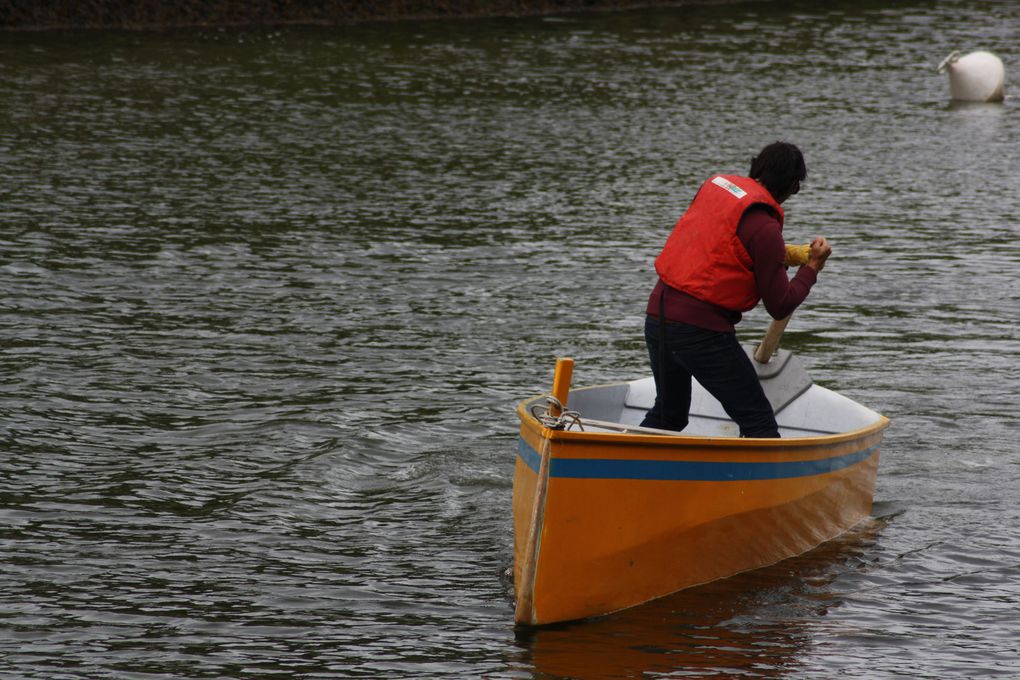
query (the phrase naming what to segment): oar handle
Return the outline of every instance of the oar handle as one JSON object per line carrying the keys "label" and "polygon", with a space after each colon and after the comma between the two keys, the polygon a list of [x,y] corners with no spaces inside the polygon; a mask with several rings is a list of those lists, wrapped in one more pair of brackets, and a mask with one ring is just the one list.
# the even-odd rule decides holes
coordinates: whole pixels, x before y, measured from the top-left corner
{"label": "oar handle", "polygon": [[807,264],[810,256],[810,244],[800,245],[785,244],[785,248],[784,265],[789,266],[797,266]]}
{"label": "oar handle", "polygon": [[777,349],[781,338],[791,318],[792,314],[782,319],[774,319],[770,324],[765,334],[756,349],[753,356],[758,363],[767,364]]}

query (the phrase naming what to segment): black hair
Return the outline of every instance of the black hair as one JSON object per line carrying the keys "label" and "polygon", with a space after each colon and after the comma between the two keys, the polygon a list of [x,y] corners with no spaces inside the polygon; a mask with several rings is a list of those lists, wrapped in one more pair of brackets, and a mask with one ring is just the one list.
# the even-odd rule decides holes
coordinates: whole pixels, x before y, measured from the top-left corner
{"label": "black hair", "polygon": [[758,181],[777,199],[785,195],[797,193],[801,181],[805,180],[807,173],[805,162],[801,151],[792,143],[777,141],[764,147],[758,155],[752,159],[749,176]]}

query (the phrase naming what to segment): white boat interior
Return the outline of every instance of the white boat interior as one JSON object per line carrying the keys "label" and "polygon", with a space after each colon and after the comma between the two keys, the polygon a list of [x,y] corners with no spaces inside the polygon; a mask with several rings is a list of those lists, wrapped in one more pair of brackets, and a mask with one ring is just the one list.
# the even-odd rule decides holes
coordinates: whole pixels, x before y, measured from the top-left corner
{"label": "white boat interior", "polygon": [[[768,364],[759,364],[752,359],[766,395],[773,407],[782,438],[813,437],[849,432],[871,425],[882,418],[880,414],[842,395],[814,384],[800,360],[789,351],[780,350]],[[692,381],[692,397],[689,426],[681,433],[638,426],[655,401],[656,388],[652,376],[628,382],[571,390],[566,408],[579,413],[584,431],[642,433],[662,435],[717,437],[739,437],[738,427],[727,415],[719,402],[696,381]],[[750,355],[754,348],[744,347]]]}

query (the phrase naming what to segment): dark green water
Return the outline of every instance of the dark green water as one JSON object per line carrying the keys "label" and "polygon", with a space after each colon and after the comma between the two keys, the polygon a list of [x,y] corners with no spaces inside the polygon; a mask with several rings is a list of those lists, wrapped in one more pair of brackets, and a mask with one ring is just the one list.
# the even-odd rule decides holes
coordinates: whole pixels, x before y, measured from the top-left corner
{"label": "dark green water", "polygon": [[[382,25],[330,30],[0,34],[0,549],[0,676],[15,678],[344,678],[349,677],[644,678],[1020,677],[1020,506],[1020,330],[1020,111],[1016,103],[952,107],[936,66],[951,50],[991,49],[1006,61],[1008,93],[1019,63],[1020,9],[1011,2],[756,3],[542,19]],[[756,149],[778,137],[795,141],[808,156],[809,182],[787,205],[789,241],[827,234],[836,252],[784,338],[817,380],[893,418],[883,450],[873,522],[809,555],[600,620],[524,635],[512,627],[510,500],[518,399],[548,390],[555,356],[574,356],[577,386],[645,375],[642,316],[657,251],[701,180],[713,171],[743,172]],[[768,322],[760,309],[743,322],[740,336],[754,341]]]}

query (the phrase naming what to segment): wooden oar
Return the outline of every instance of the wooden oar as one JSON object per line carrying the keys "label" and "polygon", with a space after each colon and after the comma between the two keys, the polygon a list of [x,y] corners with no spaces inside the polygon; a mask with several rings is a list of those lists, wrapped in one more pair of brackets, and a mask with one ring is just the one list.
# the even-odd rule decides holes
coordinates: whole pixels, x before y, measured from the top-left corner
{"label": "wooden oar", "polygon": [[774,319],[770,324],[766,332],[761,341],[755,350],[753,357],[758,363],[767,364],[777,349],[781,338],[792,316],[792,314],[782,319]]}
{"label": "wooden oar", "polygon": [[[756,349],[753,356],[756,361],[763,364],[767,364],[778,348],[779,342],[792,315],[792,314],[782,319],[774,319],[770,324],[762,340]],[[784,264],[788,266],[803,265],[808,262],[810,254],[810,244],[800,245],[786,244]]]}

